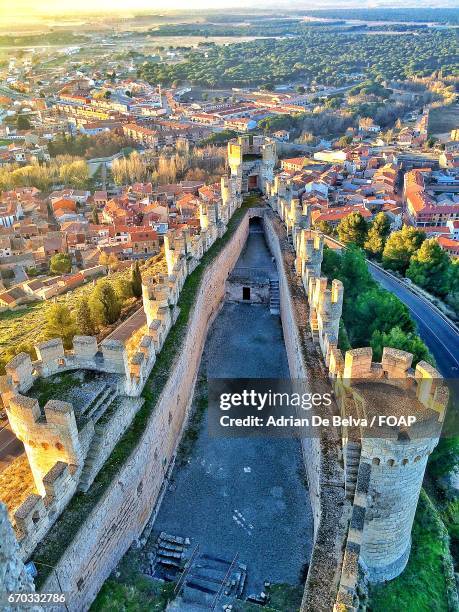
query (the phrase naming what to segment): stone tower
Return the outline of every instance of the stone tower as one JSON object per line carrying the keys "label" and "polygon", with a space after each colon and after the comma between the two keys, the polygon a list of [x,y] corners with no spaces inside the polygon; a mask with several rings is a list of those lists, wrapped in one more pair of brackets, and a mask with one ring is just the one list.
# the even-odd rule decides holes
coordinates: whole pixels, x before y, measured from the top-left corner
{"label": "stone tower", "polygon": [[274,140],[260,135],[245,134],[228,142],[228,161],[231,171],[231,176],[240,180],[242,192],[246,192],[255,189],[260,189],[263,193],[267,193],[269,184],[273,183],[274,179],[274,170],[277,160],[276,144]]}
{"label": "stone tower", "polygon": [[36,487],[41,496],[46,496],[46,489],[44,479],[57,462],[62,462],[75,468],[82,465],[83,459],[74,412],[72,404],[57,400],[49,400],[44,407],[43,415],[36,399],[15,393],[9,400],[7,408],[8,417],[12,429],[18,438],[23,442]]}
{"label": "stone tower", "polygon": [[148,326],[155,320],[162,320],[169,317],[169,292],[167,286],[161,283],[157,283],[154,278],[148,278],[143,281],[142,288],[143,305],[146,316]]}
{"label": "stone tower", "polygon": [[[354,504],[349,538],[360,545],[360,560],[371,582],[391,580],[402,572],[408,560],[411,547],[411,531],[428,458],[438,441],[448,399],[448,390],[439,373],[428,363],[420,361],[413,372],[411,368],[412,354],[396,349],[384,348],[381,364],[372,363],[372,348],[348,350],[345,357],[343,380],[347,390],[341,396],[341,411],[348,415],[360,415],[370,421],[375,414],[377,418],[411,416],[417,417],[415,424],[408,427],[402,423],[380,426],[372,432],[364,428],[344,431],[343,440],[346,474],[346,493]],[[355,471],[355,459],[359,454],[357,475]]]}

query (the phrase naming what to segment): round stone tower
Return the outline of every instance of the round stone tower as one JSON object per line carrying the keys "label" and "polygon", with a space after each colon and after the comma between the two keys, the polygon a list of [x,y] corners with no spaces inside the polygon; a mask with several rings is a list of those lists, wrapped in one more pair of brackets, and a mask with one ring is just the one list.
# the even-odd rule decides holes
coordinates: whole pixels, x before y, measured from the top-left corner
{"label": "round stone tower", "polygon": [[345,392],[339,391],[341,415],[361,420],[343,428],[343,447],[345,462],[346,495],[355,503],[350,535],[360,547],[360,561],[367,572],[370,582],[379,582],[393,579],[403,571],[409,558],[411,543],[411,533],[428,457],[438,443],[449,395],[447,385],[438,372],[427,362],[419,362],[414,371],[411,367],[413,356],[407,352],[391,348],[384,349],[381,363],[372,363],[372,348],[361,348],[348,351],[345,356],[343,377]]}
{"label": "round stone tower", "polygon": [[401,573],[405,567],[409,557],[411,546],[411,531],[425,471],[428,457],[438,442],[438,438],[406,440],[380,438],[362,439],[362,451],[361,460],[371,464],[371,474],[368,492],[369,498],[365,516],[365,525],[361,551],[361,559],[366,567],[370,581],[377,582],[393,579]]}

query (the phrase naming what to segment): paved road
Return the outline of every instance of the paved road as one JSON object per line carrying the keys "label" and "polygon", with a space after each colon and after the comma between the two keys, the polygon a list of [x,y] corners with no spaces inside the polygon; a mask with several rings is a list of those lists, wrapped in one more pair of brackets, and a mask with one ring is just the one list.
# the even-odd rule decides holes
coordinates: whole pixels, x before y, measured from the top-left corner
{"label": "paved road", "polygon": [[18,440],[10,429],[8,424],[5,427],[5,422],[2,421],[0,428],[0,472],[4,470],[11,462],[12,460],[21,455],[24,451],[23,444]]}
{"label": "paved road", "polygon": [[131,316],[118,326],[105,339],[110,339],[119,340],[125,344],[130,337],[139,330],[143,326],[147,323],[146,316],[142,305]]}
{"label": "paved road", "polygon": [[392,278],[371,264],[370,269],[373,276],[383,287],[396,295],[409,309],[412,317],[417,325],[419,334],[436,360],[437,366],[441,374],[446,378],[459,378],[459,334],[453,326],[435,310],[429,302],[413,293],[401,282]]}
{"label": "paved road", "polygon": [[[428,300],[418,296],[408,289],[403,282],[386,273],[376,266],[368,262],[370,271],[375,280],[379,282],[383,287],[398,297],[408,308],[412,317],[416,324],[420,336],[427,346],[434,357],[439,371],[446,378],[459,379],[459,332]],[[327,236],[326,241],[330,247],[343,246],[340,242]]]}

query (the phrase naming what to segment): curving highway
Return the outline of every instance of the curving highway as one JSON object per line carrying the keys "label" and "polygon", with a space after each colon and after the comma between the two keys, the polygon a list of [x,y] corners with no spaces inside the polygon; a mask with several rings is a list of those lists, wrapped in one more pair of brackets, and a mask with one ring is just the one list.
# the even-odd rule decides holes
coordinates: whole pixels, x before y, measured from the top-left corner
{"label": "curving highway", "polygon": [[[444,378],[453,379],[459,379],[459,329],[433,305],[426,299],[416,294],[402,281],[384,271],[378,266],[367,260],[370,271],[373,277],[381,286],[395,295],[407,306],[413,319],[417,326],[418,333],[435,359],[437,368]],[[345,248],[343,244],[333,238],[326,236],[326,243],[333,248],[337,246]]]}
{"label": "curving highway", "polygon": [[414,293],[402,282],[388,274],[369,262],[369,268],[374,279],[386,289],[396,295],[408,308],[417,326],[419,334],[434,357],[439,371],[446,378],[459,378],[459,333],[456,327],[445,317],[427,300]]}

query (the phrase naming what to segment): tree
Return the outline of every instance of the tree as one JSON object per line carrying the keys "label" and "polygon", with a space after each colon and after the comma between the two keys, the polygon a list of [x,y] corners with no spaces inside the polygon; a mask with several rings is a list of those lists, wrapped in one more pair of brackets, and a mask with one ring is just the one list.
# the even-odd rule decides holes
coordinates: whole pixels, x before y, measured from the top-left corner
{"label": "tree", "polygon": [[426,361],[434,366],[434,361],[427,347],[418,335],[412,332],[405,332],[399,326],[395,326],[387,333],[377,330],[373,333],[370,344],[373,350],[373,356],[374,360],[379,362],[382,357],[383,348],[388,347],[406,351],[413,354],[413,359],[412,366],[415,367],[419,361]]}
{"label": "tree", "polygon": [[59,337],[63,339],[64,348],[69,349],[72,345],[72,340],[75,333],[75,322],[72,314],[68,306],[62,303],[54,303],[47,309],[45,316],[45,334],[48,339]]}
{"label": "tree", "polygon": [[352,328],[349,330],[352,344],[358,346],[363,346],[368,345],[372,337],[373,333],[377,330],[382,333],[389,332],[393,327],[397,326],[405,332],[410,332],[414,331],[414,325],[409,313],[408,309],[398,298],[389,292],[378,287],[376,287],[368,291],[359,295],[353,304],[352,313]]}
{"label": "tree", "polygon": [[119,261],[117,257],[114,253],[111,253],[108,258],[108,267],[109,267],[111,271],[115,271],[118,269],[119,265]]}
{"label": "tree", "polygon": [[425,233],[410,226],[404,225],[401,230],[392,233],[387,240],[384,248],[382,261],[385,268],[398,271],[404,275],[409,265],[411,257],[421,246],[425,238]]}
{"label": "tree", "polygon": [[142,278],[138,261],[132,266],[131,271],[131,281],[132,293],[134,297],[139,298],[142,296]]}
{"label": "tree", "polygon": [[79,189],[85,188],[88,184],[89,180],[89,171],[87,163],[83,160],[78,160],[62,164],[59,169],[59,176],[63,183],[72,187]]}
{"label": "tree", "polygon": [[447,303],[454,309],[457,314],[459,314],[459,259],[455,258],[457,259],[452,260],[450,265],[449,274],[450,292],[446,299]]}
{"label": "tree", "polygon": [[395,133],[393,129],[390,129],[386,131],[382,136],[383,139],[386,144],[390,144],[394,139],[395,135]]}
{"label": "tree", "polygon": [[77,332],[81,335],[90,336],[95,335],[96,331],[96,328],[88,301],[83,298],[78,301],[76,306],[75,313],[75,320]]}
{"label": "tree", "polygon": [[120,301],[123,302],[133,296],[132,287],[132,283],[128,280],[124,278],[118,278],[114,281],[113,286],[116,294]]}
{"label": "tree", "polygon": [[330,279],[338,278],[340,274],[341,269],[342,259],[341,255],[331,248],[324,244],[323,253],[323,259],[321,269],[321,274],[326,277]]}
{"label": "tree", "polygon": [[354,245],[352,243],[343,253],[341,257],[341,269],[338,278],[343,282],[345,294],[353,298],[362,293],[376,286],[375,282],[371,276],[363,251]]}
{"label": "tree", "polygon": [[448,255],[440,246],[435,238],[424,241],[420,248],[411,257],[409,266],[406,272],[406,276],[412,280],[417,285],[439,296],[445,296],[448,292],[450,288],[450,260]]}
{"label": "tree", "polygon": [[107,267],[109,258],[106,252],[104,251],[102,251],[99,256],[99,260],[98,260],[100,265]]}
{"label": "tree", "polygon": [[19,116],[18,114],[16,125],[18,130],[27,130],[31,128],[31,125],[29,120],[27,116],[20,114]]}
{"label": "tree", "polygon": [[300,85],[296,87],[296,91],[300,94],[304,94],[306,90],[304,86],[302,85]]}
{"label": "tree", "polygon": [[339,148],[342,148],[347,146],[351,144],[353,140],[353,136],[351,135],[345,135],[341,137],[340,137],[336,143]]}
{"label": "tree", "polygon": [[343,282],[344,291],[343,317],[345,325],[350,327],[354,320],[355,302],[358,296],[375,287],[376,283],[371,276],[362,250],[352,244],[342,254],[341,259],[340,270],[335,276]]}
{"label": "tree", "polygon": [[370,227],[364,246],[365,250],[369,255],[380,259],[382,255],[387,238],[390,232],[390,223],[389,219],[385,213],[379,212],[375,217],[373,222]]}
{"label": "tree", "polygon": [[99,225],[99,218],[98,211],[96,206],[94,206],[91,213],[92,223],[96,225]]}
{"label": "tree", "polygon": [[335,234],[335,230],[331,224],[325,221],[320,221],[314,224],[314,229],[315,229],[322,232],[327,235],[332,236]]}
{"label": "tree", "polygon": [[55,274],[63,274],[71,272],[71,260],[69,255],[64,253],[59,253],[54,255],[53,255],[50,261],[50,271]]}
{"label": "tree", "polygon": [[121,305],[118,297],[111,283],[105,280],[100,280],[96,285],[90,297],[89,304],[94,319],[98,324],[107,325],[115,323],[119,318],[121,311]]}
{"label": "tree", "polygon": [[367,234],[368,226],[367,228],[367,223],[360,212],[351,213],[341,220],[337,228],[337,231],[340,241],[346,244],[353,243],[359,247],[363,247]]}

